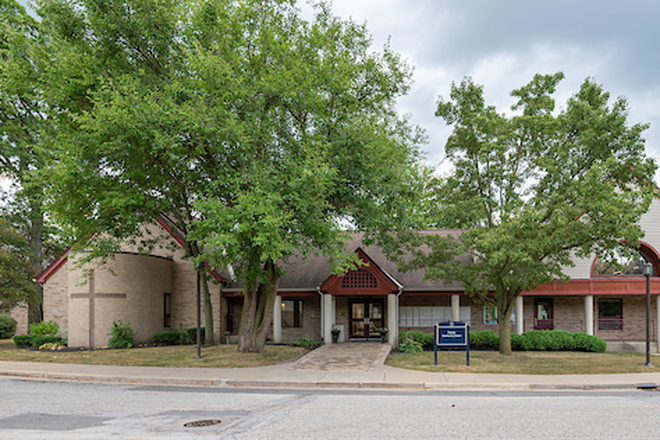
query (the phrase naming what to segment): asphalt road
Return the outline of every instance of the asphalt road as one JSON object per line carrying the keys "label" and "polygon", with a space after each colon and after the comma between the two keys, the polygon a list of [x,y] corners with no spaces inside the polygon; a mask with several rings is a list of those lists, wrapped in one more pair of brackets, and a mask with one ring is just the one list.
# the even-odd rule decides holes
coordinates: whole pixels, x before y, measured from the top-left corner
{"label": "asphalt road", "polygon": [[[0,378],[0,438],[19,439],[170,438],[287,439],[320,439],[353,438],[367,439],[492,438],[622,438],[639,439],[660,437],[660,391],[603,392],[551,392],[531,391],[509,392],[346,390],[284,390],[135,386],[33,381]],[[187,422],[220,421],[212,426],[184,427]]]}

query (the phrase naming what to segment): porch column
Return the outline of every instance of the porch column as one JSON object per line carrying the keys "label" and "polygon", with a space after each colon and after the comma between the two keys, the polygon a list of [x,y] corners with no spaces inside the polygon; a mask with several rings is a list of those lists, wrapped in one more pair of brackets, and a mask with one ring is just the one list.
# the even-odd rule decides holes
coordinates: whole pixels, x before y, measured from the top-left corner
{"label": "porch column", "polygon": [[585,332],[589,335],[594,336],[594,328],[593,299],[593,295],[586,295],[584,299],[584,312],[585,328]]}
{"label": "porch column", "polygon": [[277,344],[282,343],[282,296],[276,295],[274,308],[273,311],[273,342]]}
{"label": "porch column", "polygon": [[656,339],[657,353],[659,353],[660,355],[660,295],[656,295],[656,320],[655,325],[656,335]]}
{"label": "porch column", "polygon": [[387,295],[387,319],[388,337],[388,341],[393,348],[397,347],[398,337],[398,330],[397,313],[398,309],[397,300],[397,295],[392,293]]}
{"label": "porch column", "polygon": [[519,335],[523,334],[524,330],[524,299],[521,295],[516,298],[515,311],[515,332]]}
{"label": "porch column", "polygon": [[451,295],[451,316],[452,321],[457,322],[455,321],[460,321],[460,295]]}
{"label": "porch column", "polygon": [[329,294],[323,294],[323,340],[326,345],[332,343],[332,335],[331,331],[335,322],[334,311],[334,297]]}

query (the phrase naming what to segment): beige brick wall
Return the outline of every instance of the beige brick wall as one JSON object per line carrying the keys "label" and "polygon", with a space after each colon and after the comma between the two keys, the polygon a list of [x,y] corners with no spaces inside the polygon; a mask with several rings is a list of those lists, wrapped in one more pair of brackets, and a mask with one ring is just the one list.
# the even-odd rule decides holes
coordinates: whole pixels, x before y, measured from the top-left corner
{"label": "beige brick wall", "polygon": [[17,321],[17,325],[15,335],[22,335],[27,334],[28,330],[28,306],[16,306],[9,312],[9,316]]}
{"label": "beige brick wall", "polygon": [[69,304],[69,294],[68,290],[69,276],[69,267],[70,263],[67,261],[51,277],[43,286],[43,315],[44,321],[53,321],[59,324],[60,330],[60,335],[64,338],[68,338],[69,334],[68,324]]}
{"label": "beige brick wall", "polygon": [[120,320],[124,323],[129,323],[136,334],[135,343],[150,343],[153,335],[164,329],[164,293],[172,293],[172,261],[164,258],[124,254],[119,254],[105,266],[94,270],[94,303],[91,329],[90,326],[90,300],[89,296],[90,286],[89,280],[80,268],[75,267],[76,256],[71,256],[68,288],[70,297],[69,302],[69,345],[73,347],[100,346],[107,344],[113,321]]}

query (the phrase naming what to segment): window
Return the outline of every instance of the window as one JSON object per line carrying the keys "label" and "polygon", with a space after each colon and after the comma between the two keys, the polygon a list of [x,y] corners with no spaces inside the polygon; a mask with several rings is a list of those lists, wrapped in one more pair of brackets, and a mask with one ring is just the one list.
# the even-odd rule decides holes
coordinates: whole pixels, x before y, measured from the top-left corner
{"label": "window", "polygon": [[[450,321],[452,316],[451,307],[441,306],[401,306],[399,309],[399,325],[403,327],[433,327],[436,323]],[[471,323],[471,309],[468,305],[467,307],[461,306],[459,310],[459,317],[460,321],[469,324]]]}
{"label": "window", "polygon": [[598,299],[598,330],[623,330],[622,305],[622,299]]}
{"label": "window", "polygon": [[647,249],[643,248],[637,251],[629,248],[621,247],[612,252],[609,256],[601,258],[601,256],[597,257],[593,269],[593,276],[643,276],[642,266],[648,263],[652,264],[652,275],[655,275],[655,270],[652,259]]}
{"label": "window", "polygon": [[302,327],[303,300],[282,300],[282,327]]}
{"label": "window", "polygon": [[[483,311],[484,320],[484,324],[497,324],[498,311],[496,306],[484,306]],[[510,320],[511,325],[515,325],[515,308],[513,308],[511,316],[511,322]]]}
{"label": "window", "polygon": [[171,294],[165,292],[164,297],[164,327],[171,327],[172,322],[171,321]]}

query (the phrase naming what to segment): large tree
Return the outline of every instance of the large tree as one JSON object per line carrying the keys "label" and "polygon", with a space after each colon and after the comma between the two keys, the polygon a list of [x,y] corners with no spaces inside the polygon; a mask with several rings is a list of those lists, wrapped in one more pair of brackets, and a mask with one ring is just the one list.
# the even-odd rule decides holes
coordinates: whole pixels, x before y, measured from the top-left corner
{"label": "large tree", "polygon": [[[446,154],[455,167],[447,176],[436,180],[432,198],[435,205],[431,221],[436,226],[466,229],[458,239],[433,240],[424,261],[428,266],[427,276],[461,281],[478,302],[497,308],[500,336],[500,353],[511,354],[510,321],[516,298],[523,292],[555,279],[566,280],[563,268],[571,266],[573,257],[584,257],[616,248],[622,241],[634,247],[643,234],[637,223],[647,209],[655,192],[652,183],[656,164],[645,156],[642,133],[646,125],[629,125],[626,99],[619,98],[610,103],[609,94],[591,79],[587,79],[561,111],[556,111],[552,95],[563,74],[552,75],[537,75],[530,83],[510,93],[516,100],[509,115],[498,113],[494,107],[486,105],[482,87],[467,79],[452,85],[450,100],[440,100],[436,114],[454,128],[446,146]],[[473,264],[462,264],[455,257],[462,254],[471,256]]]}
{"label": "large tree", "polygon": [[[46,95],[61,129],[53,149],[59,157],[53,168],[52,205],[60,217],[75,225],[81,236],[104,230],[95,236],[97,255],[113,251],[121,240],[136,236],[140,225],[165,212],[188,238],[188,253],[199,267],[231,268],[243,285],[245,302],[239,338],[239,351],[261,351],[269,328],[282,263],[295,252],[320,252],[344,262],[342,247],[346,226],[371,232],[371,237],[387,245],[387,238],[408,225],[408,208],[415,195],[419,134],[395,113],[395,99],[408,90],[410,69],[387,46],[382,53],[369,52],[370,39],[364,26],[334,18],[326,4],[317,4],[312,21],[304,21],[293,0],[199,1],[122,0],[115,2],[82,0],[73,2],[42,1],[40,11],[49,40],[49,54],[45,57]],[[207,329],[212,328],[211,303],[206,296]]]}
{"label": "large tree", "polygon": [[43,268],[45,262],[62,250],[43,211],[43,184],[36,174],[45,167],[49,159],[48,150],[45,146],[52,126],[46,115],[46,107],[40,93],[39,80],[39,70],[36,65],[34,49],[41,45],[37,22],[14,0],[0,0],[0,177],[11,180],[14,189],[9,193],[3,193],[2,208],[10,227],[27,239],[27,245],[21,249],[30,266],[25,282],[32,286],[32,293],[22,298],[28,305],[28,316],[30,323],[42,320],[41,297],[41,286],[32,280]]}

